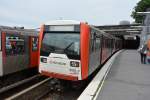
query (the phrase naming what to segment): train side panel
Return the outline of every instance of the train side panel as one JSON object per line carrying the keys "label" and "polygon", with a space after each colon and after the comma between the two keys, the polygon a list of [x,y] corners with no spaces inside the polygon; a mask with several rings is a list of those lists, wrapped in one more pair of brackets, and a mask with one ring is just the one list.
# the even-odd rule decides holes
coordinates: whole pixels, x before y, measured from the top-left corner
{"label": "train side panel", "polygon": [[4,75],[3,74],[3,65],[1,64],[3,64],[2,60],[3,62],[2,57],[2,32],[0,30],[0,76]]}
{"label": "train side panel", "polygon": [[89,47],[90,45],[89,54],[89,73],[88,74],[90,75],[99,67],[101,58],[101,50],[102,36],[101,34],[98,34],[98,32],[91,29],[90,34],[90,38]]}
{"label": "train side panel", "polygon": [[[3,38],[2,46],[3,50],[3,73],[4,75],[15,72],[25,69],[29,66],[29,49],[28,45],[25,44],[29,44],[29,40],[28,37],[18,36],[20,35],[9,33],[3,32],[2,36]],[[10,41],[13,43],[18,46],[15,47],[11,47],[9,43],[8,44],[8,39],[11,38],[16,38],[14,37],[18,37],[22,39],[22,41]],[[18,50],[20,49],[22,48],[22,50]],[[23,45],[20,45],[21,44]],[[23,47],[20,47],[21,46]]]}
{"label": "train side panel", "polygon": [[[36,36],[34,37],[38,38],[38,34],[34,30],[18,29],[10,27],[0,27],[1,34],[0,35],[0,75],[1,77],[6,75],[21,71],[29,68],[36,65],[37,68],[38,66],[38,58],[36,58],[36,60],[31,58],[30,47],[30,41],[29,37],[32,36]],[[36,57],[38,56],[36,53]],[[35,63],[32,63],[33,62]]]}
{"label": "train side panel", "polygon": [[106,46],[107,41],[105,37],[103,35],[102,42],[102,53],[101,57],[102,55],[101,59],[102,57],[101,62],[103,64],[105,62],[108,57],[108,53],[107,55],[108,50],[107,45]]}
{"label": "train side panel", "polygon": [[0,76],[4,75],[3,74],[3,70],[2,59],[2,52],[0,50]]}

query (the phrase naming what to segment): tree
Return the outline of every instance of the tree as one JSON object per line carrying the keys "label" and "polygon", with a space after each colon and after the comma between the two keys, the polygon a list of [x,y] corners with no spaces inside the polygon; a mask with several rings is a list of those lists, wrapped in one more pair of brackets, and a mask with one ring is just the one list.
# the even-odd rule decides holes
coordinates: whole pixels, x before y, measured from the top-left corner
{"label": "tree", "polygon": [[150,9],[150,0],[141,0],[141,2],[140,0],[134,8],[131,15],[135,20],[136,23],[142,23],[142,21],[144,17],[145,16],[137,15],[136,11],[137,12],[146,12],[149,7]]}

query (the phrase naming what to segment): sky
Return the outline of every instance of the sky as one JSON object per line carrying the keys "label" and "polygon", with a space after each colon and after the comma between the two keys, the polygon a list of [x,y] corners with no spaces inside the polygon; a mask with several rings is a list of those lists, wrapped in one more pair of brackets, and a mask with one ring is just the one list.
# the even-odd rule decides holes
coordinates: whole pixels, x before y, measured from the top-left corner
{"label": "sky", "polygon": [[125,20],[132,22],[134,21],[130,16],[132,11],[136,4],[139,0],[0,0],[0,25],[11,26],[23,26],[26,28],[37,28],[41,25],[48,21],[60,19],[71,20],[76,20],[86,22],[93,25],[115,25],[119,24],[120,21]]}

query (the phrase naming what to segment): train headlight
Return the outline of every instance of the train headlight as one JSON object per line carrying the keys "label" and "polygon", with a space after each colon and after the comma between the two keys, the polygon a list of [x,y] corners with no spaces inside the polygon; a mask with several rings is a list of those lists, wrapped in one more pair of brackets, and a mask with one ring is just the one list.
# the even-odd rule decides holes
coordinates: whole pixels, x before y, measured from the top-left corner
{"label": "train headlight", "polygon": [[70,61],[70,66],[73,67],[79,67],[79,62],[75,61]]}
{"label": "train headlight", "polygon": [[46,63],[47,63],[47,58],[41,58],[41,62]]}

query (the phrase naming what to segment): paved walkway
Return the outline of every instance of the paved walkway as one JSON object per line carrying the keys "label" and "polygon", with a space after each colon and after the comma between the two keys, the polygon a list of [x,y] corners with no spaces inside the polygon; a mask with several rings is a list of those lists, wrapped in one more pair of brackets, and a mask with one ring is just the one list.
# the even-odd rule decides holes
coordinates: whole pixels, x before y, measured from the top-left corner
{"label": "paved walkway", "polygon": [[150,65],[145,65],[140,63],[140,57],[139,53],[135,50],[126,50],[121,53],[120,54],[116,59],[110,70],[110,71],[105,81],[102,89],[98,97],[98,100],[150,100]]}

